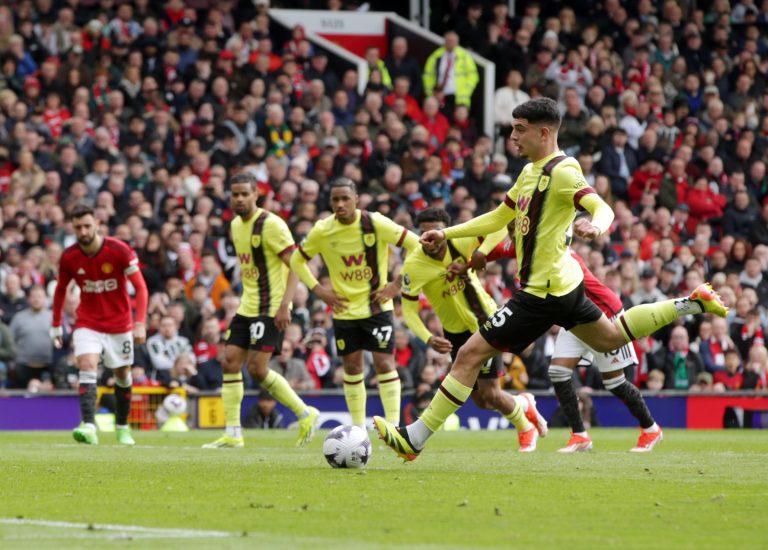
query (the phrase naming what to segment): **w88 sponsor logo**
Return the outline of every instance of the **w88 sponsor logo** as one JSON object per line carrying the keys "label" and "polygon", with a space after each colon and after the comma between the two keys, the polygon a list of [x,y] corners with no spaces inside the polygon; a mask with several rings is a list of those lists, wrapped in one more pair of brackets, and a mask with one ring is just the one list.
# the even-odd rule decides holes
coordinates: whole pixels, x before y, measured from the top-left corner
{"label": "w88 sponsor logo", "polygon": [[104,280],[98,280],[94,281],[90,280],[84,280],[81,291],[89,293],[101,293],[114,291],[118,289],[118,283],[117,279],[106,279]]}

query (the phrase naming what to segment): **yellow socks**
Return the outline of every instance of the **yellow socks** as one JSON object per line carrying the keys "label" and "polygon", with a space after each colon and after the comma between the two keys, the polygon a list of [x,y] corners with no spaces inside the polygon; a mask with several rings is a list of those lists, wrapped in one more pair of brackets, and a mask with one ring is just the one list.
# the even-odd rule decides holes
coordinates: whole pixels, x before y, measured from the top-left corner
{"label": "yellow socks", "polygon": [[400,424],[401,389],[401,385],[397,369],[390,372],[377,375],[380,395],[386,420],[397,426]]}
{"label": "yellow socks", "polygon": [[352,418],[352,424],[365,428],[366,408],[366,389],[364,383],[364,374],[351,374],[345,373],[343,377],[343,390],[348,409]]}
{"label": "yellow socks", "polygon": [[244,394],[244,387],[241,373],[229,374],[224,373],[223,376],[223,383],[221,392],[226,424],[226,428],[239,428],[241,425],[241,405]]}
{"label": "yellow socks", "polygon": [[679,300],[665,300],[665,301],[649,304],[644,304],[633,307],[620,316],[614,322],[618,327],[628,342],[652,334],[661,328],[667,325],[679,317],[678,310],[676,303]]}
{"label": "yellow socks", "polygon": [[420,419],[432,433],[437,431],[449,416],[459,409],[469,397],[473,389],[464,385],[458,381],[450,374],[448,374],[438,389],[435,396],[426,410],[422,415]]}
{"label": "yellow socks", "polygon": [[509,413],[503,416],[510,421],[515,427],[518,432],[524,432],[529,430],[531,426],[525,415],[525,411],[521,401],[525,398],[518,398],[517,396],[513,396],[514,404],[513,410]]}
{"label": "yellow socks", "polygon": [[299,419],[306,411],[306,406],[302,399],[299,397],[283,376],[273,370],[269,370],[267,375],[260,384],[265,389],[279,402],[290,409]]}

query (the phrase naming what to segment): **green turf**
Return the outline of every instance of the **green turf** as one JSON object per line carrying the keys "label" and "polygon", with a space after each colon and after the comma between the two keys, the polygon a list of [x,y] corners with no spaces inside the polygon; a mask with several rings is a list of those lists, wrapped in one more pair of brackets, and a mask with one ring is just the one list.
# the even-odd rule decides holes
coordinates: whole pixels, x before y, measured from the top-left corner
{"label": "green turf", "polygon": [[[245,450],[202,450],[198,446],[216,437],[215,431],[184,434],[136,433],[137,448],[117,447],[111,434],[102,434],[102,445],[95,447],[76,446],[67,432],[0,433],[0,472],[4,473],[0,498],[0,517],[94,524],[92,530],[0,524],[0,548],[93,548],[108,545],[124,548],[461,548],[590,548],[612,546],[619,548],[768,548],[768,536],[762,527],[768,495],[768,434],[761,431],[665,431],[666,439],[650,456],[626,453],[636,439],[636,430],[592,430],[596,450],[588,454],[562,455],[553,452],[567,440],[565,431],[552,431],[534,454],[518,455],[514,431],[440,433],[416,462],[405,465],[376,440],[372,459],[365,471],[330,469],[321,453],[322,434],[306,449],[293,449],[294,432],[248,432]],[[231,532],[229,538],[171,538],[167,535],[99,530],[99,523]]]}

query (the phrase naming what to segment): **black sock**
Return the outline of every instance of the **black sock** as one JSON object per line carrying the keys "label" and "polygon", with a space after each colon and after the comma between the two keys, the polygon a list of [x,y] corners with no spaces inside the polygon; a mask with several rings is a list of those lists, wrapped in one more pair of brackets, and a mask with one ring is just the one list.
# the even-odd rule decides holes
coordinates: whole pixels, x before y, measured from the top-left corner
{"label": "black sock", "polygon": [[131,406],[132,394],[132,386],[123,387],[119,385],[115,385],[115,394],[116,404],[115,413],[116,419],[116,425],[121,426],[127,426]]}
{"label": "black sock", "polygon": [[573,433],[585,432],[585,428],[579,411],[578,402],[578,397],[574,389],[573,382],[569,380],[565,382],[553,382],[554,389],[560,404],[560,406],[567,421],[571,428]]}
{"label": "black sock", "polygon": [[623,401],[631,413],[639,422],[641,427],[645,429],[651,427],[655,422],[639,390],[631,383],[625,380],[622,384],[617,387],[610,390],[614,395]]}
{"label": "black sock", "polygon": [[79,394],[81,417],[82,421],[85,423],[95,424],[95,415],[97,392],[96,384],[90,384],[81,382],[79,388]]}

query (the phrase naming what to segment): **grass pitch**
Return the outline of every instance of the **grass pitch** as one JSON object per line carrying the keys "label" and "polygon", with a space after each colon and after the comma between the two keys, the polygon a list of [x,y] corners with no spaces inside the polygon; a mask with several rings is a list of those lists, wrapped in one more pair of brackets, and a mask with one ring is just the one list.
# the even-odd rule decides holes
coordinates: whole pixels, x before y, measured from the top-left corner
{"label": "grass pitch", "polygon": [[586,454],[562,455],[553,452],[567,441],[567,432],[553,429],[534,454],[519,455],[514,431],[439,433],[416,462],[405,465],[377,440],[367,470],[334,470],[327,465],[321,451],[324,431],[305,449],[293,448],[295,431],[247,432],[245,450],[205,450],[198,447],[216,437],[218,432],[194,432],[186,434],[136,433],[137,447],[118,448],[111,434],[102,434],[100,447],[77,446],[66,432],[7,432],[0,434],[0,548],[92,548],[108,546],[123,548],[546,548],[768,548],[768,537],[760,526],[768,496],[765,472],[768,455],[768,434],[760,431],[665,431],[666,440],[651,454],[628,454],[637,437],[636,430],[591,430],[596,450]]}

